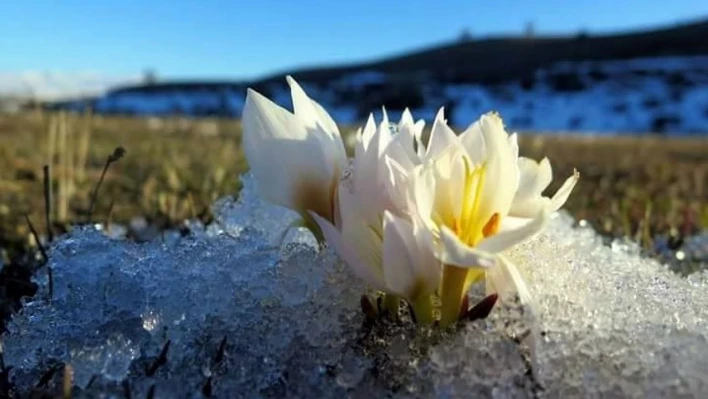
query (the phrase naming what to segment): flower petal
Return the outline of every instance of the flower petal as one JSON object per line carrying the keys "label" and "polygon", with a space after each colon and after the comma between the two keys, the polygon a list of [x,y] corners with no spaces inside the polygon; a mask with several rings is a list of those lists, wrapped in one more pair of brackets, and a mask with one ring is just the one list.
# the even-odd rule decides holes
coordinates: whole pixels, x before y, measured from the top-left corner
{"label": "flower petal", "polygon": [[509,300],[514,294],[518,294],[521,303],[525,305],[532,305],[532,297],[524,280],[520,273],[514,264],[509,261],[504,255],[498,255],[498,261],[495,267],[487,269],[485,275],[487,295],[494,293],[498,294],[502,300]]}
{"label": "flower petal", "polygon": [[475,121],[460,135],[460,139],[469,156],[475,164],[479,164],[486,159],[486,147],[480,121]]}
{"label": "flower petal", "polygon": [[508,213],[518,187],[519,179],[519,173],[516,156],[511,146],[501,118],[496,113],[489,113],[482,116],[480,121],[487,152],[487,167],[485,179],[487,183],[484,186],[482,194],[483,198],[480,204],[479,214],[480,220],[488,220],[493,214],[498,213],[503,218]]}
{"label": "flower petal", "polygon": [[286,81],[290,87],[293,106],[295,116],[310,130],[317,130],[311,135],[322,142],[322,146],[326,148],[325,154],[329,159],[329,164],[333,166],[333,173],[340,173],[344,170],[347,161],[346,150],[336,123],[321,105],[310,98],[296,81],[291,76],[287,76]]}
{"label": "flower petal", "polygon": [[268,201],[301,212],[313,210],[326,217],[331,216],[331,195],[332,183],[335,179],[334,171],[336,167],[331,165],[331,161],[320,141],[312,139],[303,123],[291,113],[254,91],[249,89],[242,116],[244,153],[257,183],[257,187],[261,196]]}
{"label": "flower petal", "polygon": [[515,245],[533,237],[542,231],[548,223],[549,217],[549,210],[544,207],[536,216],[527,223],[520,227],[507,230],[503,230],[494,235],[488,237],[484,239],[478,244],[477,248],[481,251],[496,253],[501,252]]}
{"label": "flower petal", "polygon": [[516,200],[514,201],[507,217],[507,219],[511,217],[516,218],[523,218],[527,219],[532,218],[540,212],[542,208],[550,206],[550,199],[539,195],[520,200]]}
{"label": "flower petal", "polygon": [[409,221],[395,216],[389,212],[384,212],[384,245],[383,254],[384,276],[387,288],[391,291],[408,299],[413,300],[422,294],[429,294],[434,291],[439,280],[435,262],[426,264],[426,258],[421,258],[413,224]]}
{"label": "flower petal", "polygon": [[518,162],[520,177],[519,186],[516,193],[515,201],[518,201],[534,197],[541,196],[542,192],[552,182],[552,170],[548,158],[545,158],[539,163],[532,159],[524,157],[519,157]]}
{"label": "flower petal", "polygon": [[[360,256],[361,252],[352,246],[352,241],[343,239],[344,233],[340,233],[333,225],[326,220],[315,213],[311,212],[312,216],[321,229],[326,241],[338,255],[354,272],[357,276],[378,290],[385,290],[385,285],[382,276],[378,275],[372,267]],[[366,244],[367,240],[364,240],[358,244]]]}
{"label": "flower petal", "polygon": [[495,259],[493,255],[487,252],[482,251],[481,248],[474,248],[469,246],[460,240],[458,236],[448,227],[443,225],[440,230],[442,248],[439,248],[436,255],[443,264],[464,268],[485,267],[483,268],[493,267],[495,263]]}
{"label": "flower petal", "polygon": [[291,91],[294,113],[297,117],[301,119],[306,126],[312,128],[316,128],[320,126],[324,132],[331,136],[340,136],[339,130],[335,122],[322,106],[310,98],[296,81],[289,74],[286,79]]}
{"label": "flower petal", "polygon": [[452,129],[448,126],[444,118],[444,108],[440,108],[433,124],[426,154],[426,158],[430,159],[436,157],[451,145],[459,143],[459,140]]}
{"label": "flower petal", "polygon": [[575,170],[572,176],[568,178],[551,199],[550,208],[552,211],[556,211],[564,205],[580,177],[579,171]]}

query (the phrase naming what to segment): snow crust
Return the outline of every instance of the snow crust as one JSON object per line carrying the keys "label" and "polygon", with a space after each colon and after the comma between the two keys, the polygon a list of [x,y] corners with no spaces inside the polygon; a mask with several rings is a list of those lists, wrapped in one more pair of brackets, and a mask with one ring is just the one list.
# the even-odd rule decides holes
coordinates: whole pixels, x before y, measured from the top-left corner
{"label": "snow crust", "polygon": [[[66,362],[74,369],[74,397],[123,397],[128,390],[132,397],[145,397],[152,388],[155,398],[210,397],[229,398],[313,397],[560,398],[587,397],[708,398],[708,272],[682,277],[657,262],[640,257],[638,247],[618,241],[608,247],[589,227],[574,227],[574,220],[564,212],[554,216],[546,233],[508,253],[527,278],[536,303],[532,313],[512,302],[498,306],[486,320],[464,323],[451,332],[432,332],[414,327],[403,312],[399,322],[366,323],[360,307],[360,295],[367,290],[329,250],[318,252],[311,237],[301,230],[289,233],[283,246],[274,245],[283,229],[295,218],[291,212],[261,202],[255,195],[252,179],[246,175],[240,200],[224,199],[215,204],[216,222],[208,226],[193,224],[191,235],[137,243],[109,237],[92,227],[77,230],[59,240],[49,252],[55,289],[49,302],[46,274],[37,275],[42,290],[15,316],[3,338],[4,359],[19,393],[26,395],[51,368]],[[61,368],[43,389],[60,389]],[[472,292],[471,303],[480,299],[480,293]]]}

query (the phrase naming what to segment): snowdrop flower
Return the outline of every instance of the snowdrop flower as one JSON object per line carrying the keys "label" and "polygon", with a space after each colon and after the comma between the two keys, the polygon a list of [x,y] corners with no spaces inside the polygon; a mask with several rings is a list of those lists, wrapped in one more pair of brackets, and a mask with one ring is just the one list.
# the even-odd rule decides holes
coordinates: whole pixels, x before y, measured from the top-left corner
{"label": "snowdrop flower", "polygon": [[[472,284],[485,278],[489,288],[503,295],[512,287],[526,303],[531,299],[518,270],[500,253],[516,244],[537,234],[545,227],[554,202],[537,199],[536,178],[546,178],[542,173],[531,174],[528,170],[520,171],[516,135],[507,135],[499,115],[488,112],[458,137],[446,124],[441,110],[435,120],[423,163],[415,168],[412,185],[416,213],[432,236],[435,255],[443,264],[439,293],[441,301],[441,326],[449,325],[460,317],[466,293]],[[518,195],[530,204],[519,213],[524,218],[519,218],[510,213]],[[533,187],[518,193],[521,181],[525,184],[533,180]],[[556,202],[567,195],[563,191]]]}
{"label": "snowdrop flower", "polygon": [[304,226],[311,230],[321,244],[324,237],[310,214],[315,214],[331,223],[336,223],[338,216],[335,199],[338,182],[347,162],[345,150],[338,127],[322,106],[310,99],[294,79],[288,76],[287,81],[290,87],[294,112],[287,111],[252,89],[248,90],[242,118],[244,151],[260,195],[269,202],[292,209],[300,214]]}

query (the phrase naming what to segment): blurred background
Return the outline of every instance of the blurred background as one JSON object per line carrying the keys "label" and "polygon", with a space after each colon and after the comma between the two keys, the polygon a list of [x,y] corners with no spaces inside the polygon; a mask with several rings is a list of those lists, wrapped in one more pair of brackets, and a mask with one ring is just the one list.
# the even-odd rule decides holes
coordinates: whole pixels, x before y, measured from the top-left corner
{"label": "blurred background", "polygon": [[409,106],[416,116],[428,119],[444,104],[451,121],[462,126],[489,109],[499,110],[514,129],[550,131],[566,130],[610,134],[621,132],[643,133],[696,134],[708,128],[708,75],[708,2],[680,0],[668,7],[662,1],[599,1],[581,4],[552,0],[536,2],[427,1],[391,2],[330,2],[311,0],[288,4],[273,1],[247,2],[124,2],[111,4],[77,0],[69,1],[6,2],[2,6],[0,86],[4,111],[16,111],[36,103],[48,109],[91,110],[104,115],[164,116],[169,115],[239,117],[246,87],[252,86],[284,104],[289,98],[282,75],[291,73],[342,123],[356,123],[382,105],[395,112]]}
{"label": "blurred background", "polygon": [[[110,2],[33,0],[0,2],[0,247],[4,264],[24,263],[36,244],[24,215],[34,221],[40,242],[90,220],[115,235],[144,241],[176,229],[185,232],[184,219],[210,221],[212,203],[223,195],[238,195],[240,174],[247,169],[240,147],[240,117],[247,87],[252,87],[285,107],[291,107],[284,76],[291,73],[333,116],[346,136],[372,111],[378,115],[383,105],[394,118],[406,107],[429,123],[441,105],[453,126],[463,129],[486,111],[499,110],[509,130],[520,132],[522,155],[551,158],[555,176],[552,191],[577,167],[583,178],[566,207],[582,225],[590,225],[610,240],[623,237],[639,242],[648,253],[675,264],[678,271],[689,272],[708,257],[708,190],[708,2],[695,0],[570,2],[558,0],[527,2],[440,1],[374,2],[297,1]],[[94,205],[91,198],[109,156],[120,145],[128,154],[109,166]],[[47,218],[43,168],[49,166],[49,214]]]}

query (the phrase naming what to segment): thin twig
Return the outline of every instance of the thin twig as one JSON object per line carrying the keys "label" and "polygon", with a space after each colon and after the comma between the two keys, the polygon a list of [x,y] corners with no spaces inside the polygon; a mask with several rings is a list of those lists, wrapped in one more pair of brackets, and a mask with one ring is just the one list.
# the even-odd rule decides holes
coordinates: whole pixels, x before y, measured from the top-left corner
{"label": "thin twig", "polygon": [[117,161],[122,158],[125,154],[126,150],[122,147],[117,147],[112,154],[108,156],[101,175],[99,180],[92,194],[90,202],[90,206],[88,214],[88,223],[92,223],[92,217],[98,193],[100,187],[105,177],[106,172],[112,163]]}
{"label": "thin twig", "polygon": [[216,355],[214,359],[214,363],[216,364],[220,363],[223,359],[225,354],[225,349],[227,341],[227,336],[224,336],[218,348]]}
{"label": "thin twig", "polygon": [[24,213],[24,216],[32,234],[37,244],[41,254],[45,263],[48,262],[48,256],[45,249],[40,240],[40,238],[37,232],[28,215]]}
{"label": "thin twig", "polygon": [[26,213],[24,216],[32,234],[37,244],[41,254],[44,261],[43,264],[47,266],[48,279],[49,301],[51,302],[53,295],[54,284],[53,277],[53,272],[51,267],[48,263],[48,256],[46,251],[40,240],[39,236],[30,219]]}
{"label": "thin twig", "polygon": [[52,242],[54,238],[51,220],[52,207],[53,201],[53,192],[51,176],[51,166],[48,164],[43,166],[44,180],[44,188],[45,210],[45,219],[47,235],[48,242]]}
{"label": "thin twig", "polygon": [[167,355],[171,342],[169,339],[165,344],[157,357],[149,367],[146,367],[146,375],[151,378],[155,373],[159,367],[167,363]]}

